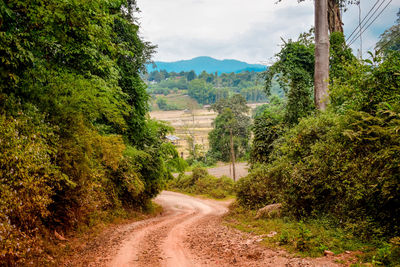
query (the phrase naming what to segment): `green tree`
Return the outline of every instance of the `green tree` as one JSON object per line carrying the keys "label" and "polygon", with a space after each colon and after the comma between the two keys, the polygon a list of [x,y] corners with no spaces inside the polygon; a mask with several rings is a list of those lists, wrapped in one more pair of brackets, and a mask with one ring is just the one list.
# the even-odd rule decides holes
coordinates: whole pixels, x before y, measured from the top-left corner
{"label": "green tree", "polygon": [[248,114],[249,108],[247,105],[246,99],[242,96],[238,94],[236,94],[229,98],[224,98],[219,100],[214,104],[210,107],[219,114],[221,114],[224,110],[225,108],[229,108],[234,113],[235,117],[244,119],[245,118],[240,116],[247,116],[244,114]]}
{"label": "green tree", "polygon": [[[7,144],[0,142],[0,169],[8,172],[0,174],[0,239],[9,241],[0,243],[0,251],[7,251],[0,255],[0,265],[24,265],[23,257],[38,257],[39,238],[46,227],[69,229],[86,220],[90,214],[131,206],[145,206],[162,188],[165,181],[169,176],[160,150],[167,128],[156,124],[146,118],[148,96],[140,76],[155,47],[139,38],[139,27],[135,18],[136,4],[134,0],[86,1],[66,1],[46,0],[30,1],[8,0],[0,2],[0,56],[2,63],[0,67],[0,140],[10,140]],[[19,197],[29,206],[21,206],[23,213],[7,207],[16,205]],[[17,246],[18,240],[25,239],[27,245]]]}
{"label": "green tree", "polygon": [[280,137],[285,131],[284,117],[285,107],[283,100],[276,96],[272,96],[269,104],[265,104],[263,112],[254,118],[254,123],[252,127],[253,135],[254,135],[252,144],[251,149],[250,158],[252,163],[268,163],[270,159],[270,155],[274,148],[274,141]]}
{"label": "green tree", "polygon": [[209,154],[216,159],[224,161],[234,160],[239,157],[243,156],[247,153],[249,148],[248,143],[250,135],[249,129],[250,123],[250,119],[247,113],[249,108],[247,107],[245,99],[240,95],[236,95],[228,99],[222,99],[212,106],[212,107],[218,114],[213,123],[214,128],[209,134],[210,149]]}
{"label": "green tree", "polygon": [[187,81],[189,81],[189,82],[193,80],[197,77],[196,73],[192,70],[187,74]]}
{"label": "green tree", "polygon": [[329,76],[330,80],[330,85],[336,82],[340,81],[344,81],[349,78],[346,70],[347,66],[356,63],[356,57],[352,53],[351,48],[347,47],[345,42],[345,38],[343,34],[344,33],[337,32],[330,34],[330,58],[329,62],[330,66]]}
{"label": "green tree", "polygon": [[212,86],[201,79],[194,79],[189,83],[188,90],[188,95],[195,99],[201,104],[207,104],[212,103],[212,94],[211,96],[212,90]]}
{"label": "green tree", "polygon": [[157,100],[157,102],[156,102],[159,108],[159,109],[163,110],[167,110],[168,109],[168,105],[165,99],[161,97],[160,96]]}
{"label": "green tree", "polygon": [[385,55],[391,51],[400,51],[400,9],[397,15],[398,17],[395,24],[384,32],[380,37],[380,39],[377,43],[375,49],[381,52]]}
{"label": "green tree", "polygon": [[314,67],[314,48],[313,39],[311,33],[306,33],[301,35],[297,41],[289,41],[284,43],[280,52],[276,55],[277,60],[265,73],[265,79],[266,91],[269,96],[272,85],[272,81],[276,78],[281,86],[285,91],[287,98],[287,103],[285,115],[285,121],[290,124],[296,124],[302,116],[304,117],[310,114],[314,108],[313,97]]}

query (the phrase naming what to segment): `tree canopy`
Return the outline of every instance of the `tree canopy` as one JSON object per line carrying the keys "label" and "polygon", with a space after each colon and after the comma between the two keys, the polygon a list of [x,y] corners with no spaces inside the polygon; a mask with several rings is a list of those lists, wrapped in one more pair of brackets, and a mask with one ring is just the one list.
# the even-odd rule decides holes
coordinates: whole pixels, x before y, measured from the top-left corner
{"label": "tree canopy", "polygon": [[8,241],[0,243],[0,263],[24,264],[24,259],[41,256],[40,237],[48,229],[69,230],[86,221],[92,213],[121,210],[125,207],[146,207],[151,199],[159,192],[170,175],[164,157],[177,157],[176,153],[161,152],[164,135],[172,129],[163,124],[146,119],[148,96],[145,85],[140,76],[155,47],[139,38],[139,26],[135,18],[137,9],[135,1],[112,0],[108,1],[72,1],[45,0],[33,1],[7,0],[0,3],[0,120],[0,239]]}
{"label": "tree canopy", "polygon": [[247,113],[249,109],[245,100],[241,95],[235,95],[227,99],[222,99],[213,105],[212,104],[212,109],[218,113],[218,114],[213,123],[214,129],[209,132],[209,140],[210,146],[209,155],[216,159],[216,160],[229,161],[231,155],[230,138],[233,134],[233,141],[234,145],[235,157],[243,157],[248,152],[249,148],[248,144],[250,133],[249,129],[250,123],[250,119]]}

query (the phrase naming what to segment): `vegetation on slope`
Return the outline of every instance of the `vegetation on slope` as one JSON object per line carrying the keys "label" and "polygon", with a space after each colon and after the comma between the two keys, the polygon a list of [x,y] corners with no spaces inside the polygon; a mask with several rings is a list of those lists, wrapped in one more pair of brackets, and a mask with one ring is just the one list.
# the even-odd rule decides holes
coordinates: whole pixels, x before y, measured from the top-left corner
{"label": "vegetation on slope", "polygon": [[165,160],[178,157],[169,150],[162,150],[164,136],[171,129],[166,125],[146,118],[148,95],[140,74],[149,59],[154,47],[140,39],[135,16],[136,5],[134,0],[88,1],[26,1],[12,0],[0,2],[0,55],[2,63],[0,72],[0,265],[25,264],[34,261],[38,265],[47,263],[43,248],[43,235],[52,231],[64,232],[76,228],[79,224],[90,223],[92,214],[110,210],[114,212],[128,208],[144,209],[150,201],[163,187],[170,174]]}
{"label": "vegetation on slope", "polygon": [[[371,242],[379,248],[376,263],[396,265],[400,256],[398,247],[400,200],[400,149],[400,108],[399,104],[400,92],[400,53],[396,51],[388,51],[384,56],[378,55],[371,60],[359,61],[352,56],[350,50],[345,46],[343,35],[339,33],[332,33],[331,41],[330,105],[328,111],[320,113],[307,108],[307,112],[300,112],[299,105],[306,107],[311,100],[301,93],[310,90],[311,85],[297,80],[296,73],[301,73],[305,65],[291,64],[290,68],[285,67],[288,58],[295,62],[313,62],[305,59],[310,55],[305,48],[297,49],[312,44],[293,42],[285,43],[276,63],[270,70],[279,69],[281,82],[287,83],[289,92],[283,111],[279,107],[283,105],[278,102],[271,104],[255,119],[254,132],[254,140],[251,154],[253,167],[249,176],[240,180],[236,186],[238,203],[246,210],[254,210],[269,204],[281,203],[283,215],[292,220],[312,222],[324,218],[330,229],[340,229],[363,242]],[[268,72],[266,85],[274,72]]]}
{"label": "vegetation on slope", "polygon": [[[204,71],[198,75],[193,71],[187,72],[182,71],[181,73],[161,71],[154,71],[143,77],[148,81],[149,85],[148,92],[153,95],[158,95],[162,94],[165,96],[172,94],[173,95],[180,93],[188,95],[202,105],[215,103],[220,99],[224,99],[240,93],[249,103],[265,102],[267,98],[262,85],[263,82],[259,73],[246,71],[239,73],[208,73]],[[271,92],[282,97],[283,92],[276,80],[272,79]]]}

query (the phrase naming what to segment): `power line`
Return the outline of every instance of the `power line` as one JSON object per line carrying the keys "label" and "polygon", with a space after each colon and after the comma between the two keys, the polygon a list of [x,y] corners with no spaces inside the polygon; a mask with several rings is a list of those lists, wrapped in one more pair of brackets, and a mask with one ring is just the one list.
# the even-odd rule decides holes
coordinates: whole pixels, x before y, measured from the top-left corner
{"label": "power line", "polygon": [[[386,5],[381,11],[368,26],[362,30],[361,34],[365,32],[365,30],[367,30],[376,20],[383,12],[389,5],[393,0],[390,0]],[[356,38],[351,41],[350,41],[348,46],[349,46],[355,42],[358,38],[357,36]]]}
{"label": "power line", "polygon": [[[365,30],[367,30],[376,20],[383,12],[389,5],[392,1],[393,0],[390,0],[386,5],[381,11],[368,26],[362,30],[364,31],[361,32],[361,34],[365,32]],[[358,38],[356,38],[352,40],[349,45],[353,44]]]}
{"label": "power line", "polygon": [[[363,19],[361,23],[361,26],[357,26],[354,30],[352,34],[347,38],[346,42],[349,43],[353,41],[357,36],[357,34],[356,33],[353,37],[352,35],[357,32],[357,29],[359,29],[361,33],[362,28],[373,18],[376,13],[386,1],[387,0],[383,0],[381,3],[380,0],[378,0]],[[376,8],[376,5],[380,2],[380,3]],[[372,14],[370,13],[373,12]],[[359,4],[360,6],[360,3]]]}
{"label": "power line", "polygon": [[[366,16],[361,20],[361,25],[367,17],[368,17],[371,12],[380,1],[381,0],[377,0],[374,5],[368,12]],[[349,39],[350,39],[360,26],[360,25],[356,27],[347,39],[346,41],[347,43]],[[387,0],[384,0],[378,8],[379,10],[379,7]],[[360,3],[359,4],[360,6]]]}
{"label": "power line", "polygon": [[[369,16],[365,16],[360,27],[356,27],[355,31],[356,30],[359,28],[360,28],[360,33],[362,30],[362,28],[364,28],[366,24],[370,22],[370,21],[375,15],[379,10],[381,7],[386,1],[387,0],[383,0],[376,8],[374,8],[378,2],[381,0],[378,0],[370,11],[373,11],[373,13],[369,12],[370,14]],[[347,38],[346,42],[348,43],[352,43],[357,37],[357,35],[354,35],[354,36]]]}

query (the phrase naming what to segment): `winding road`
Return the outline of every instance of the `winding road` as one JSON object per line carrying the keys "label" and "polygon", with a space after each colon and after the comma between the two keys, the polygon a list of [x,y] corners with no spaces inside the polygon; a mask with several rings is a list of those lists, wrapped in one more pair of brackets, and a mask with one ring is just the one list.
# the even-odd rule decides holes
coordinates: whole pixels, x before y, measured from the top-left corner
{"label": "winding road", "polygon": [[294,266],[341,266],[337,262],[342,259],[335,256],[324,257],[313,259],[297,257],[283,250],[266,248],[260,244],[265,236],[258,236],[233,229],[224,225],[223,216],[228,210],[229,202],[197,198],[173,192],[164,191],[154,200],[163,207],[163,213],[150,219],[115,226],[105,231],[98,238],[88,240],[81,250],[76,252],[72,257],[63,262],[63,266],[99,266],[123,267],[137,266],[156,267],[160,266],[173,267],[212,266]]}
{"label": "winding road", "polygon": [[187,235],[187,231],[194,227],[203,218],[209,215],[223,215],[227,210],[226,206],[212,201],[201,200],[174,192],[163,191],[154,201],[163,206],[166,213],[161,220],[156,220],[132,233],[131,237],[125,241],[110,265],[119,267],[132,266],[173,266],[177,267],[182,266],[197,266],[201,264],[195,260],[196,257],[184,246],[184,241]]}

